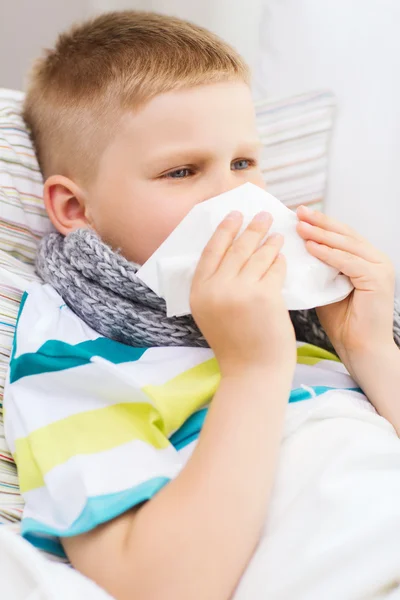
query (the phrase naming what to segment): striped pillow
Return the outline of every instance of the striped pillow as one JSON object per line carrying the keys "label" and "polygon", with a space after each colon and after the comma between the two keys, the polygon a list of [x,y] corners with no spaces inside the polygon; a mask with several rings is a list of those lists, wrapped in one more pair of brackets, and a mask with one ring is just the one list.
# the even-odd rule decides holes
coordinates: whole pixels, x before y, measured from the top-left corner
{"label": "striped pillow", "polygon": [[15,92],[0,89],[0,249],[25,262],[33,263],[36,245],[41,236],[50,230],[51,226],[45,210],[42,195],[43,181],[28,132],[21,116],[21,103],[23,99],[23,93]]}
{"label": "striped pillow", "polygon": [[[5,443],[1,410],[4,384],[18,309],[24,282],[35,278],[33,264],[38,239],[52,229],[42,201],[42,178],[28,133],[21,116],[22,93],[0,89],[0,523],[18,523],[24,503],[18,492],[18,482],[14,463]],[[291,208],[300,204],[321,205],[325,189],[328,145],[333,122],[335,104],[333,95],[329,92],[316,92],[278,101],[257,102],[256,107],[259,130],[263,142],[262,167],[268,190],[278,197]]]}
{"label": "striped pillow", "polygon": [[261,166],[268,191],[279,199],[289,207],[294,209],[302,203],[322,210],[327,180],[328,152],[331,133],[333,129],[336,103],[334,95],[328,91],[321,91],[295,96],[287,99],[274,101],[268,100],[255,103],[259,135],[263,143]]}

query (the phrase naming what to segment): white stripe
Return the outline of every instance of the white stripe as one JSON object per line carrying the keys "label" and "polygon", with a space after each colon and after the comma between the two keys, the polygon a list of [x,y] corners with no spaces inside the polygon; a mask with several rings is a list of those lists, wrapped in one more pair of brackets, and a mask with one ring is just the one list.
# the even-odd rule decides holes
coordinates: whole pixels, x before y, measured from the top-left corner
{"label": "white stripe", "polygon": [[[100,338],[99,334],[89,327],[72,311],[67,307],[59,294],[50,285],[42,285],[35,282],[29,286],[29,294],[21,314],[17,334],[17,357],[25,353],[37,352],[40,347],[50,339],[57,340],[73,345]],[[170,347],[166,348],[161,347],[148,349],[139,361],[131,362],[126,368],[130,377],[134,378],[138,386],[149,385],[160,385],[187,370],[192,368],[214,357],[213,352],[208,348]],[[110,369],[115,366],[110,362]],[[121,364],[114,368],[121,369]]]}
{"label": "white stripe", "polygon": [[23,438],[37,429],[73,415],[114,405],[123,402],[143,402],[153,404],[152,400],[140,389],[146,385],[161,385],[213,356],[209,349],[189,348],[155,348],[148,351],[137,361],[118,364],[114,364],[98,356],[89,364],[65,370],[38,374],[24,377],[7,386],[6,402],[7,410],[7,420],[13,423],[13,437],[8,440],[13,452],[15,448],[13,439]]}
{"label": "white stripe", "polygon": [[195,367],[213,358],[214,355],[211,349],[205,348],[173,347],[154,347],[147,350],[138,361],[130,363],[122,363],[116,368],[121,368],[121,373],[125,370],[129,375],[135,379],[137,385],[141,387],[148,385],[162,385],[174,378]]}
{"label": "white stripe", "polygon": [[340,373],[347,375],[349,375],[349,373],[343,363],[336,361],[324,359],[317,362],[314,366],[313,364],[314,368],[321,369],[325,369],[329,371],[332,371]]}
{"label": "white stripe", "polygon": [[198,439],[196,439],[190,443],[182,448],[179,452],[179,457],[182,463],[185,464],[187,463],[194,451],[197,445],[198,441]]}
{"label": "white stripe", "polygon": [[[50,339],[54,339],[71,344],[75,344],[99,338],[99,334],[89,327],[67,307],[59,294],[49,285],[44,285],[34,282],[27,288],[28,296],[20,317],[16,336],[17,346],[16,358],[22,354],[35,352]],[[63,304],[64,308],[60,309]]]}
{"label": "white stripe", "polygon": [[[357,387],[357,385],[351,377],[346,373],[327,370],[327,368],[317,368],[317,365],[310,365],[298,364],[296,367],[292,385],[292,388],[298,388],[303,386],[301,385],[314,386],[323,386],[337,388],[348,388]],[[330,363],[334,361],[326,361]]]}
{"label": "white stripe", "polygon": [[[202,362],[212,355],[208,349],[182,348],[155,348],[149,350],[137,361],[116,365],[100,358],[89,364],[62,371],[45,373],[22,378],[7,387],[6,402],[6,422],[12,423],[12,428],[7,426],[7,440],[13,453],[15,450],[15,439],[25,437],[36,430],[73,415],[114,405],[123,402],[139,402],[152,403],[151,399],[140,389],[146,385],[160,385]],[[292,388],[319,385],[337,388],[348,388],[357,386],[350,376],[342,372],[330,371],[317,365],[297,365],[294,376]],[[327,365],[340,364],[326,361]]]}
{"label": "white stripe", "polygon": [[[5,422],[12,424],[12,436],[7,440],[13,452],[15,448],[14,440],[25,437],[36,430],[68,417],[93,410],[100,409],[120,403],[137,402],[153,404],[150,398],[132,381],[120,376],[118,369],[108,370],[102,364],[90,364],[58,372],[46,373],[23,378],[7,386],[6,415]],[[7,427],[8,435],[11,430]]]}
{"label": "white stripe", "polygon": [[155,477],[175,478],[185,464],[180,453],[171,446],[164,449],[157,449],[139,439],[106,451],[88,455],[78,455],[48,472],[45,477],[46,488],[40,488],[24,493],[26,505],[24,516],[33,518],[51,527],[67,530],[80,515],[88,498],[120,492],[134,487]]}

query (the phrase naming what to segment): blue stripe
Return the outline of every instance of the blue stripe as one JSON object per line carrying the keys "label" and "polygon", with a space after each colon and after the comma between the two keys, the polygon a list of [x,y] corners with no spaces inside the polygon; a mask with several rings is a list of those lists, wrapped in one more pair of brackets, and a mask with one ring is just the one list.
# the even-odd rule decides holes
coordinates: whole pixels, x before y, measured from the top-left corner
{"label": "blue stripe", "polygon": [[50,340],[41,346],[37,352],[23,354],[16,358],[12,358],[10,366],[10,382],[13,383],[24,377],[44,373],[60,371],[89,364],[93,356],[99,356],[115,364],[138,361],[148,348],[138,348],[126,345],[107,338],[101,337],[96,339],[83,342],[73,345],[57,340]]}
{"label": "blue stripe", "polygon": [[171,480],[166,477],[156,477],[139,485],[124,491],[116,493],[88,498],[86,505],[79,517],[76,520],[67,530],[52,528],[32,518],[26,518],[22,520],[21,527],[21,535],[37,547],[43,547],[43,543],[49,541],[41,536],[62,537],[70,537],[80,535],[93,529],[99,525],[113,519],[139,504],[150,499],[163,487]]}
{"label": "blue stripe", "polygon": [[204,408],[190,416],[185,422],[169,439],[169,440],[176,450],[179,450],[186,446],[193,441],[198,438],[208,411],[208,408]]}
{"label": "blue stripe", "polygon": [[[204,408],[190,416],[180,428],[171,436],[169,440],[176,450],[180,450],[198,438],[204,423],[209,408]],[[289,403],[293,403],[310,399],[314,396],[310,391],[312,389],[315,396],[319,396],[329,391],[333,390],[342,389],[325,386],[309,386],[309,389],[299,388],[293,389],[290,394]],[[348,391],[354,391],[362,393],[362,389],[354,387],[356,388],[347,388]]]}
{"label": "blue stripe", "polygon": [[291,391],[289,399],[289,403],[292,403],[301,401],[309,399],[313,396],[311,394],[309,391],[302,388],[297,388]]}
{"label": "blue stripe", "polygon": [[62,545],[58,538],[50,538],[38,536],[32,536],[28,533],[25,537],[25,539],[37,548],[46,552],[63,558],[67,557]]}
{"label": "blue stripe", "polygon": [[[150,499],[171,480],[165,477],[156,477],[133,488],[117,493],[94,497],[88,499],[84,509],[76,521],[66,531],[50,527],[34,519],[26,518],[22,520],[21,529],[22,536],[35,546],[48,552],[61,556],[65,556],[63,549],[57,538],[76,536],[92,530],[99,525],[113,519],[139,504]],[[170,441],[178,451],[199,437],[208,409],[204,408],[195,413],[171,436]],[[302,388],[297,388],[292,391],[289,398],[289,403],[306,400],[313,397],[312,390],[316,396],[320,396],[329,391],[343,389],[362,393],[361,388],[334,388],[326,386],[310,386],[309,390]]]}
{"label": "blue stripe", "polygon": [[361,388],[357,387],[347,388],[339,388],[324,386],[307,386],[307,388],[297,388],[291,391],[289,402],[292,403],[304,400],[311,399],[314,395],[308,390],[313,390],[315,396],[320,396],[327,392],[335,390],[352,391],[360,393],[363,393]]}

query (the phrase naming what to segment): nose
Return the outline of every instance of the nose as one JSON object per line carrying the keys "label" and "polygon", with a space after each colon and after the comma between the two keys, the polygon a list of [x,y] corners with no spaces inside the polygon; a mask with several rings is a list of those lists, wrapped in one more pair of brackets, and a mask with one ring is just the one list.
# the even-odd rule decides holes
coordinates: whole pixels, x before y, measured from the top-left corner
{"label": "nose", "polygon": [[207,185],[204,191],[202,201],[208,200],[225,192],[227,192],[243,184],[243,181],[239,181],[234,171],[230,170],[231,172],[222,174],[220,173],[207,183]]}

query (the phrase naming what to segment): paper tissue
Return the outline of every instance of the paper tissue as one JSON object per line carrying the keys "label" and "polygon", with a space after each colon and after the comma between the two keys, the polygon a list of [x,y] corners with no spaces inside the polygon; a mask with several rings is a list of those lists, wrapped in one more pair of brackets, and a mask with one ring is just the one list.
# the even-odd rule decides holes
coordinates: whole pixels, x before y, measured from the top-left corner
{"label": "paper tissue", "polygon": [[308,253],[304,241],[296,232],[297,215],[266,191],[251,183],[247,183],[230,191],[196,205],[181,222],[165,241],[139,270],[136,275],[158,295],[165,299],[168,317],[190,314],[189,299],[192,279],[203,249],[219,224],[231,210],[239,210],[244,216],[242,231],[259,211],[267,211],[273,216],[273,223],[269,233],[279,232],[284,235],[284,244],[281,252],[285,255],[287,263],[287,273],[283,293],[287,308],[291,310],[307,309],[332,303],[343,299],[352,291],[353,287],[349,279],[339,272]]}

